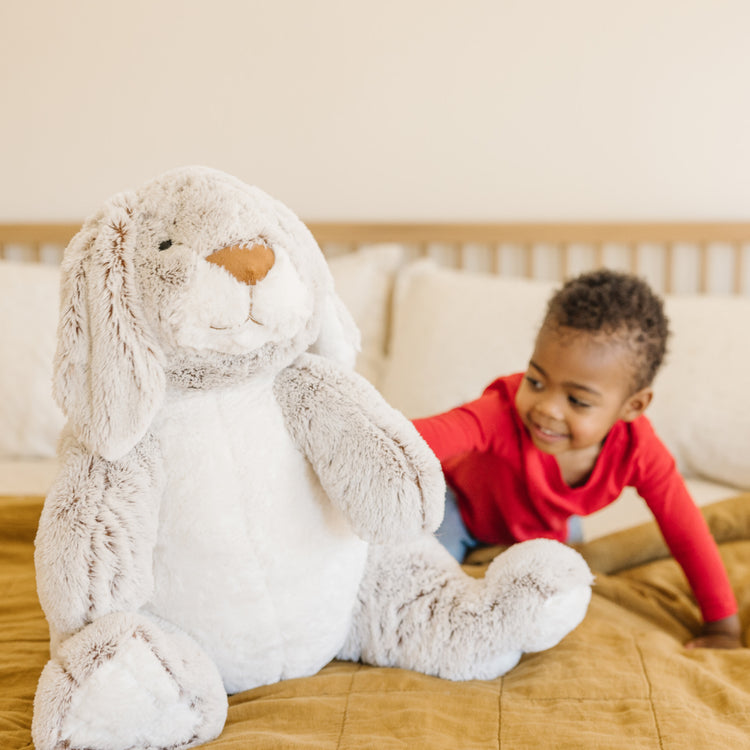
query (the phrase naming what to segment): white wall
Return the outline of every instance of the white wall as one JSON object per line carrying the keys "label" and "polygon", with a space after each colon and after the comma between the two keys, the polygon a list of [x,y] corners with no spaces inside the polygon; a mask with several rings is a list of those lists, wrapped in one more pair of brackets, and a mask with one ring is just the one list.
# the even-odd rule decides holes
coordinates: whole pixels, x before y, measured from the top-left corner
{"label": "white wall", "polygon": [[281,198],[304,218],[489,220],[558,219],[750,219],[750,4],[744,0],[203,0],[1,0],[0,15],[0,220],[78,220],[94,210],[104,198],[179,164],[202,163],[225,169]]}

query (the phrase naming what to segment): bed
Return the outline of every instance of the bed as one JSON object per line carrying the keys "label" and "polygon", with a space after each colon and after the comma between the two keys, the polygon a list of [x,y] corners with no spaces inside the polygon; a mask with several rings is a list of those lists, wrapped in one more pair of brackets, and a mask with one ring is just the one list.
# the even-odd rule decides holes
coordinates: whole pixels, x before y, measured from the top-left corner
{"label": "bed", "polygon": [[[536,321],[531,312],[558,279],[589,267],[607,264],[644,274],[666,297],[678,337],[661,388],[669,395],[653,420],[668,438],[717,541],[738,598],[746,643],[750,637],[750,440],[747,390],[750,361],[742,346],[750,319],[750,224],[393,224],[309,223],[329,258],[338,288],[364,332],[360,371],[409,417],[453,403],[525,354],[518,347]],[[680,569],[669,556],[658,531],[632,497],[622,499],[604,520],[592,518],[579,548],[597,576],[592,602],[584,622],[553,650],[527,656],[506,676],[491,681],[451,682],[411,672],[335,661],[312,677],[286,681],[230,696],[228,721],[222,734],[206,748],[435,748],[625,748],[632,749],[750,748],[750,651],[686,651],[682,645],[699,626],[700,613]],[[73,224],[0,225],[0,309],[7,321],[23,320],[28,329],[14,339],[5,329],[0,385],[16,394],[3,408],[5,439],[0,454],[0,748],[29,748],[33,696],[39,674],[48,657],[47,627],[35,593],[33,542],[44,493],[54,469],[54,445],[60,418],[30,384],[47,382],[54,336],[55,282],[61,251],[78,226]],[[462,327],[477,309],[494,320],[492,331],[462,335]],[[480,576],[498,549],[478,550],[463,566],[470,575]],[[470,372],[460,367],[469,346],[488,348],[488,356]],[[715,389],[706,388],[706,379],[717,370],[726,375]],[[446,363],[438,383],[424,383],[440,361]],[[488,341],[499,341],[498,350],[489,351]],[[455,336],[446,334],[455,318]]]}

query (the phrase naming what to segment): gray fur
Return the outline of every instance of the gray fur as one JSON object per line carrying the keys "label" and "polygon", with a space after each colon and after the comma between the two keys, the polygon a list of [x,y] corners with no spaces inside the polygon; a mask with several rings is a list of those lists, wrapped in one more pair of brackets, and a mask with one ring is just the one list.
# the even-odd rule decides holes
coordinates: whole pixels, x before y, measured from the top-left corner
{"label": "gray fur", "polygon": [[61,449],[64,463],[44,505],[36,541],[37,588],[40,600],[52,630],[58,635],[74,632],[103,614],[113,611],[135,611],[147,601],[153,590],[152,553],[156,542],[160,492],[163,479],[156,442],[147,436],[123,459],[111,462],[89,452],[69,433],[62,438]]}
{"label": "gray fur", "polygon": [[482,580],[462,575],[450,554],[431,537],[425,536],[402,546],[371,545],[366,572],[361,585],[352,628],[339,658],[411,669],[453,680],[492,679],[512,669],[523,653],[548,649],[583,618],[590,596],[591,575],[582,558],[569,547],[544,539],[517,544],[494,560]]}
{"label": "gray fur", "polygon": [[356,374],[347,372],[318,356],[307,354],[300,357],[277,377],[274,389],[287,421],[287,426],[297,445],[310,462],[331,502],[343,512],[356,534],[367,541],[379,543],[407,541],[424,530],[435,531],[442,519],[444,483],[434,456],[422,439],[400,414],[387,405],[378,392],[365,380]]}

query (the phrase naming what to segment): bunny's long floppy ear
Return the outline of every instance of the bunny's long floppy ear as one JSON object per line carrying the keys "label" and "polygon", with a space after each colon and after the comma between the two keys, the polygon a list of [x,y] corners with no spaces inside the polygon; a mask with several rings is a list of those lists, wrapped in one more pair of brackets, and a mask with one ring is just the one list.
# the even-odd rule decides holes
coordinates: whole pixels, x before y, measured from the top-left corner
{"label": "bunny's long floppy ear", "polygon": [[299,249],[298,261],[307,267],[311,282],[320,292],[322,299],[320,303],[320,329],[318,335],[308,348],[309,352],[323,356],[341,365],[347,369],[353,369],[361,341],[360,332],[352,316],[334,289],[332,276],[319,245],[307,226],[284,203],[266,196],[270,203],[271,209],[278,216],[281,229],[290,238],[291,246]]}
{"label": "bunny's long floppy ear", "polygon": [[310,352],[318,354],[334,361],[348,369],[353,369],[357,353],[360,348],[360,333],[350,313],[340,298],[335,292],[331,292],[324,301],[321,316],[321,329],[317,338],[309,348]]}
{"label": "bunny's long floppy ear", "polygon": [[62,270],[61,303],[53,387],[56,399],[67,417],[74,433],[90,451],[112,460],[122,457],[143,437],[164,397],[165,377],[158,345],[148,330],[138,289],[134,261],[135,233],[132,216],[133,194],[123,193],[109,200],[103,210],[85,224],[66,249]]}

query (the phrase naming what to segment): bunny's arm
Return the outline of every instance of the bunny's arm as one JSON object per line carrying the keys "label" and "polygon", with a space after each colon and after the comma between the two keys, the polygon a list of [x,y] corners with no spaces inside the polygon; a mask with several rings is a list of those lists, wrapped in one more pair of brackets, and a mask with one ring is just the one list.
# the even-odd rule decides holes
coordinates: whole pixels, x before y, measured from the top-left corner
{"label": "bunny's arm", "polygon": [[63,439],[61,446],[61,469],[44,505],[36,540],[35,560],[39,598],[52,630],[60,635],[76,631],[88,622],[112,611],[135,611],[147,601],[153,590],[152,556],[156,538],[159,504],[163,479],[157,441],[148,435],[121,460],[108,461],[87,451],[75,438],[68,434]]}
{"label": "bunny's arm", "polygon": [[439,463],[425,442],[406,418],[387,404],[379,393],[362,377],[344,370],[320,356],[305,353],[278,375],[274,386],[276,397],[282,408],[288,429],[299,448],[310,462],[331,502],[343,512],[357,534],[365,540],[380,543],[402,541],[425,531],[434,532],[442,517],[444,502],[444,482]]}

